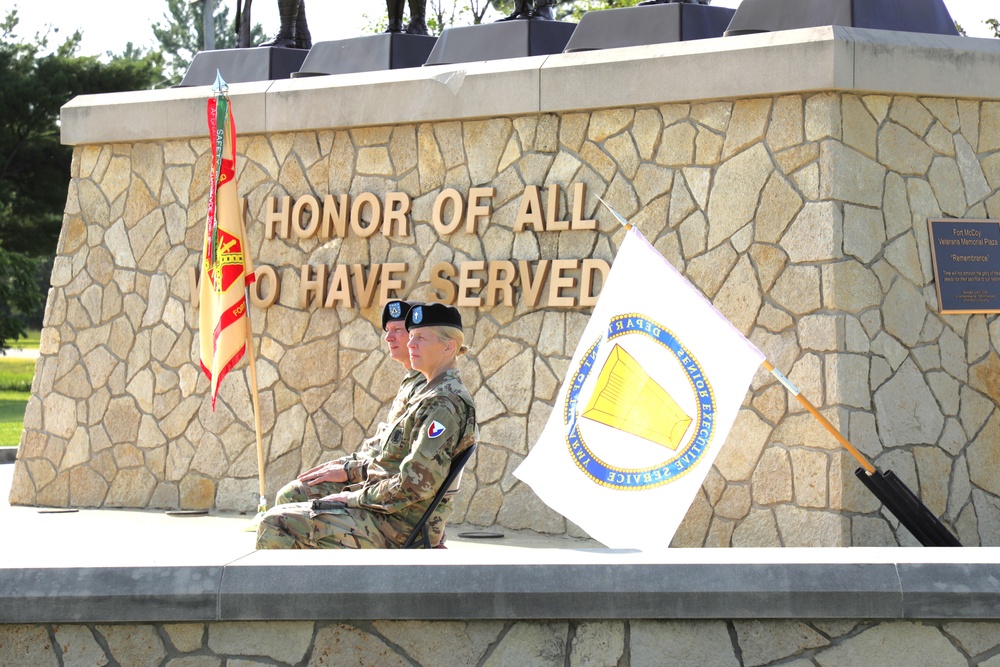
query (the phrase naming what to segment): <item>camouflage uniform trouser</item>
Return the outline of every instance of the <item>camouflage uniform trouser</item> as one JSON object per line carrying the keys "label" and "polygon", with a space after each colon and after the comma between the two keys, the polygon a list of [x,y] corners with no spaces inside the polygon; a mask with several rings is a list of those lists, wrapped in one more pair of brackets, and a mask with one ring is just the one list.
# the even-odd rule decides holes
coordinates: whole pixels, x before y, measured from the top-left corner
{"label": "camouflage uniform trouser", "polygon": [[379,530],[370,511],[358,508],[313,511],[309,502],[275,506],[263,516],[258,526],[256,549],[282,549],[343,548],[356,549],[379,548],[394,548],[398,546],[387,539]]}
{"label": "camouflage uniform trouser", "polygon": [[305,502],[341,492],[348,483],[324,482],[311,486],[295,478],[278,491],[275,500],[275,506],[284,504]]}

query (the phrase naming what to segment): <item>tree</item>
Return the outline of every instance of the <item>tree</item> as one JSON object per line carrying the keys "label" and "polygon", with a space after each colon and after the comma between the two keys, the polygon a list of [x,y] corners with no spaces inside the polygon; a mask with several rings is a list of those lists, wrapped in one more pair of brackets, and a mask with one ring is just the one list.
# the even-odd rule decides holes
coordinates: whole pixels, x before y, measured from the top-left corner
{"label": "tree", "polygon": [[481,25],[484,17],[492,6],[490,0],[428,0],[426,9],[427,21],[431,34],[440,35],[445,28],[455,25]]}
{"label": "tree", "polygon": [[94,57],[76,56],[81,34],[75,33],[49,53],[46,36],[21,41],[16,34],[17,16],[13,10],[0,23],[0,243],[6,250],[27,253],[34,256],[46,256],[54,253],[65,203],[72,148],[60,145],[59,111],[64,104],[77,95],[148,88],[162,78],[162,61],[158,54],[138,54],[133,50],[132,57],[116,57],[105,63]]}
{"label": "tree", "polygon": [[[994,37],[1000,38],[1000,20],[994,18],[984,20],[983,23],[986,25],[992,30]],[[960,36],[968,36],[966,31],[956,20],[955,27]]]}
{"label": "tree", "polygon": [[583,15],[589,11],[621,8],[635,6],[640,0],[558,0],[556,8],[556,18],[562,20],[568,20],[579,22]]}
{"label": "tree", "polygon": [[[188,69],[195,54],[203,49],[204,39],[204,3],[187,0],[167,0],[168,10],[164,15],[166,22],[153,24],[152,30],[168,60],[168,85],[175,85],[179,83]],[[238,40],[237,28],[229,17],[229,8],[221,5],[213,16],[216,49],[236,48]],[[252,45],[258,45],[266,39],[262,26],[255,24],[250,35]]]}
{"label": "tree", "polygon": [[26,334],[26,318],[40,309],[43,304],[42,294],[38,281],[39,260],[20,253],[9,252],[0,247],[0,351],[5,350],[14,341]]}
{"label": "tree", "polygon": [[162,58],[157,54],[145,54],[132,48],[104,63],[95,57],[76,56],[81,34],[77,32],[49,53],[47,35],[24,40],[17,37],[17,11],[11,11],[0,22],[0,351],[23,332],[26,318],[36,319],[43,300],[41,284],[48,284],[48,275],[39,280],[38,271],[55,252],[68,188],[72,149],[60,144],[59,109],[73,97],[81,94],[110,92],[148,88],[162,79]]}

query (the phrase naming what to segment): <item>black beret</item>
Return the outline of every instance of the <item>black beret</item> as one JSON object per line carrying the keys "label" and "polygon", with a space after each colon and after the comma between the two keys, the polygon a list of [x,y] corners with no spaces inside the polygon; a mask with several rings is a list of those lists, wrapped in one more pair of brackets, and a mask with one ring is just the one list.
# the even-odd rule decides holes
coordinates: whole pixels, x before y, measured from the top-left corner
{"label": "black beret", "polygon": [[426,326],[449,326],[463,330],[461,315],[457,308],[439,303],[414,305],[406,316],[405,325],[407,331]]}
{"label": "black beret", "polygon": [[383,308],[381,318],[383,331],[386,331],[388,322],[393,321],[405,321],[410,309],[420,302],[411,302],[399,300],[393,300],[386,303]]}

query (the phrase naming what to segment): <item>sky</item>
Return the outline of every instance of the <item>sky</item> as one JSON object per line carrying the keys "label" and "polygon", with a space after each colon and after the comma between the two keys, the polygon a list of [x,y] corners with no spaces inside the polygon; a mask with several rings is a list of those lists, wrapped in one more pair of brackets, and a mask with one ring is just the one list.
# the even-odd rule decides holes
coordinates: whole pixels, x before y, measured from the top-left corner
{"label": "sky", "polygon": [[[32,37],[38,33],[50,33],[50,42],[60,42],[79,28],[82,32],[80,55],[103,55],[109,50],[120,54],[130,40],[137,46],[152,47],[157,45],[150,26],[156,23],[165,23],[166,0],[0,0],[0,15],[5,16],[12,8],[17,8],[19,20],[17,32],[21,37]],[[384,0],[310,0],[306,3],[310,29],[314,42],[356,37],[370,21],[365,17],[379,18],[387,10]],[[992,33],[983,21],[989,18],[1000,18],[1000,4],[995,0],[944,0],[953,18],[973,37],[991,37]],[[277,0],[257,0],[252,3],[251,15],[254,23],[260,23],[271,37],[279,27]],[[235,15],[236,0],[215,0],[216,6],[225,5],[229,7],[231,17]],[[715,6],[738,7],[740,0],[713,0]]]}

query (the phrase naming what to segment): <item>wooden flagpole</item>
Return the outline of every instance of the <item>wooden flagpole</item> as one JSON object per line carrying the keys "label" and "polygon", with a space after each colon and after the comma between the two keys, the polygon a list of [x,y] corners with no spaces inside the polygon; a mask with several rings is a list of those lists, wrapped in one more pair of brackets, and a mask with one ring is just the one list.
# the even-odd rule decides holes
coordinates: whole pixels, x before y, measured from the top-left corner
{"label": "wooden flagpole", "polygon": [[[257,452],[259,488],[258,516],[267,510],[266,486],[265,477],[265,461],[262,440],[262,431],[258,393],[259,394],[250,311],[252,302],[251,293],[251,284],[246,284],[245,289],[245,295],[246,315],[244,319],[246,328],[246,345],[250,374],[250,392],[252,400],[254,416]],[[245,206],[241,206],[239,213],[239,218],[244,246],[244,251],[249,256],[249,250],[245,225]],[[252,258],[248,260],[252,263]]]}
{"label": "wooden flagpole", "polygon": [[762,364],[786,389],[790,393],[826,428],[869,474],[874,474],[876,470],[872,463],[840,433],[838,429],[831,424],[799,390],[785,375],[776,369],[766,358]]}
{"label": "wooden flagpole", "polygon": [[264,455],[262,441],[262,432],[258,392],[258,387],[252,329],[249,314],[250,302],[251,304],[249,286],[246,291],[247,315],[245,319],[247,331],[247,350],[250,373],[250,391],[253,405],[256,437],[258,467],[259,475],[259,493],[258,514],[267,510]]}

